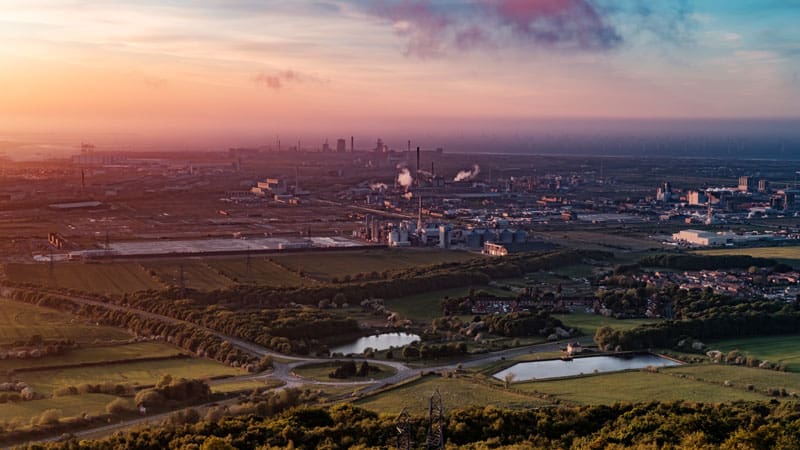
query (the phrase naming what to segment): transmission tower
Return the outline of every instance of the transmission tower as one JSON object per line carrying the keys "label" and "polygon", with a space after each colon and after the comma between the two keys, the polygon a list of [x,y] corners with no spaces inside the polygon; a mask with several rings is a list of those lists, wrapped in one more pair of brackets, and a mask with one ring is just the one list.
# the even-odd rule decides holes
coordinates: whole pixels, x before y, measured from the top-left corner
{"label": "transmission tower", "polygon": [[430,398],[428,431],[426,441],[426,449],[444,449],[444,435],[443,424],[444,420],[442,399],[438,389],[436,389],[434,394]]}
{"label": "transmission tower", "polygon": [[396,425],[398,433],[397,440],[397,450],[411,450],[412,446],[412,429],[408,412],[406,408],[404,408],[398,417]]}

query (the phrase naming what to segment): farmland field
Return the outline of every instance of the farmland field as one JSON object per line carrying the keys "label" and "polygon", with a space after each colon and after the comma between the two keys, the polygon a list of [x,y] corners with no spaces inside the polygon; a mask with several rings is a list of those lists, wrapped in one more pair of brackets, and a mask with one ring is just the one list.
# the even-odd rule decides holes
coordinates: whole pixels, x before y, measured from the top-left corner
{"label": "farmland field", "polygon": [[91,416],[105,413],[105,406],[117,397],[111,395],[101,394],[86,394],[82,395],[68,396],[13,403],[7,403],[0,405],[0,420],[6,420],[10,421],[16,418],[27,424],[31,418],[48,409],[57,409],[62,411],[62,418],[67,418],[81,416],[84,412]]}
{"label": "farmland field", "polygon": [[644,324],[657,322],[659,319],[617,319],[595,314],[574,313],[570,314],[554,314],[553,316],[563,322],[567,327],[579,329],[585,336],[593,337],[597,329],[604,326],[609,326],[616,329],[629,329]]}
{"label": "farmland field", "polygon": [[13,369],[49,367],[82,363],[110,362],[114,361],[147,358],[158,358],[178,356],[184,353],[181,349],[167,344],[152,342],[144,342],[130,344],[79,348],[66,350],[63,354],[33,359],[14,359],[0,360],[0,372]]}
{"label": "farmland field", "polygon": [[168,374],[175,378],[200,379],[221,376],[242,375],[246,373],[242,370],[226,366],[216,362],[204,359],[197,359],[185,358],[154,361],[111,364],[100,366],[46,370],[16,374],[15,378],[25,382],[32,386],[36,392],[44,394],[52,393],[57,388],[71,385],[75,386],[84,383],[99,383],[108,382],[135,385],[151,385],[156,383],[163,375]]}
{"label": "farmland field", "polygon": [[445,251],[422,249],[377,249],[375,250],[366,250],[318,253],[300,253],[272,256],[273,260],[294,270],[302,270],[306,275],[319,280],[329,281],[333,278],[362,273],[389,271],[448,262],[459,262],[483,257],[477,254],[455,251]]}
{"label": "farmland field", "polygon": [[636,371],[598,375],[560,380],[516,383],[514,387],[525,391],[543,393],[568,401],[581,404],[612,404],[620,402],[679,401],[720,403],[741,400],[766,400],[765,395],[719,384],[686,379],[671,375],[668,369],[662,369],[662,373],[651,373],[643,371]]}
{"label": "farmland field", "polygon": [[782,246],[778,247],[764,247],[742,248],[736,248],[714,249],[697,251],[696,253],[707,255],[748,255],[754,257],[775,259],[797,267],[800,266],[800,246]]}
{"label": "farmland field", "polygon": [[169,260],[147,261],[142,263],[146,270],[154,272],[156,277],[168,285],[180,286],[181,280],[181,270],[183,273],[183,282],[186,287],[199,290],[213,290],[222,288],[236,284],[233,279],[223,275],[203,261],[192,259],[186,259],[182,260]]}
{"label": "farmland field", "polygon": [[164,289],[163,285],[154,280],[138,263],[128,262],[116,262],[100,264],[72,263],[59,263],[52,266],[48,264],[7,264],[5,269],[8,279],[15,282],[28,283],[51,287],[57,287],[81,290],[103,294],[120,295],[146,289]]}
{"label": "farmland field", "polygon": [[84,320],[71,315],[28,304],[8,300],[0,299],[0,343],[11,343],[17,341],[26,341],[34,335],[38,335],[45,339],[72,340],[85,343],[97,341],[126,340],[132,338],[128,333],[120,329],[92,324]]}
{"label": "farmland field", "polygon": [[728,339],[709,344],[710,348],[722,351],[727,353],[732,350],[738,350],[745,355],[751,355],[761,360],[767,360],[773,363],[786,364],[790,371],[800,372],[800,335],[777,335],[775,336],[753,337],[737,339]]}
{"label": "farmland field", "polygon": [[490,405],[500,408],[521,408],[532,407],[545,404],[544,400],[496,387],[492,387],[464,378],[445,378],[433,376],[429,376],[382,393],[357,401],[356,405],[378,412],[396,414],[406,407],[410,414],[427,414],[429,397],[438,389],[441,395],[445,408],[450,409],[467,407],[473,405],[485,406]]}
{"label": "farmland field", "polygon": [[211,259],[207,260],[208,265],[219,271],[224,273],[227,277],[245,284],[255,284],[271,286],[297,286],[307,283],[312,280],[306,279],[275,264],[262,257],[261,258],[251,257],[249,264],[246,258],[230,259]]}

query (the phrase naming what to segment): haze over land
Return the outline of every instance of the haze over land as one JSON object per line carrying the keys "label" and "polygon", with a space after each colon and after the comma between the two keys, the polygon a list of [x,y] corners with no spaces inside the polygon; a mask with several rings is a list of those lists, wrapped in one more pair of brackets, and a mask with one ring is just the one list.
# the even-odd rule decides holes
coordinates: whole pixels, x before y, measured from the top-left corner
{"label": "haze over land", "polygon": [[[0,36],[0,142],[0,151],[17,158],[37,153],[68,151],[83,139],[109,149],[213,149],[274,144],[280,136],[286,146],[300,140],[302,147],[318,148],[325,139],[356,135],[358,148],[369,149],[379,136],[398,149],[410,137],[424,146],[463,151],[630,154],[641,136],[679,140],[668,151],[689,154],[710,150],[716,156],[796,157],[800,95],[797,23],[800,11],[796,2],[743,0],[733,1],[621,2],[580,0],[439,2],[419,1],[277,1],[138,2],[117,0],[74,7],[71,3],[5,1]],[[702,140],[721,136],[729,140],[711,147]],[[649,145],[638,152],[663,151]],[[692,121],[699,118],[736,120]]]}

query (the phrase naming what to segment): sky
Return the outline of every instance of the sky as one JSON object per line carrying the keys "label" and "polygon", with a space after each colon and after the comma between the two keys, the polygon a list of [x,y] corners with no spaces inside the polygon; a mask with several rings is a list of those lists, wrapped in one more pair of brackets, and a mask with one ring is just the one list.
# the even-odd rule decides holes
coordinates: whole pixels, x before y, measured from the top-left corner
{"label": "sky", "polygon": [[800,0],[249,0],[0,0],[0,133],[78,137],[112,135],[125,139],[252,144],[281,136],[313,142],[359,133],[374,135],[401,131],[423,134],[477,130],[488,133],[573,119],[800,119]]}

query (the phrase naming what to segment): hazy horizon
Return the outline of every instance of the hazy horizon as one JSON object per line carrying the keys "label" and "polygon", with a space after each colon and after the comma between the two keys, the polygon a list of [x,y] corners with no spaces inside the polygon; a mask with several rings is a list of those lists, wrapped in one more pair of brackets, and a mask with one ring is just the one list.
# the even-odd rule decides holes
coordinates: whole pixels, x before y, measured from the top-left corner
{"label": "hazy horizon", "polygon": [[[3,141],[22,135],[47,135],[49,143],[90,141],[119,147],[158,148],[169,146],[195,148],[266,145],[280,135],[289,146],[298,139],[310,146],[340,137],[361,136],[361,146],[382,136],[387,141],[419,140],[433,147],[461,145],[444,137],[507,134],[523,136],[585,133],[584,127],[597,135],[641,134],[641,122],[623,127],[615,123],[652,117],[669,125],[665,131],[649,124],[647,133],[695,134],[699,125],[680,123],[718,118],[745,120],[713,130],[745,138],[769,130],[795,131],[784,122],[800,120],[800,32],[797,27],[800,7],[789,2],[744,0],[729,1],[613,2],[605,0],[480,0],[465,2],[413,0],[335,0],[250,2],[209,0],[193,2],[85,2],[79,9],[64,1],[28,2],[8,0],[0,24],[0,122]],[[122,135],[131,142],[117,142]]]}

